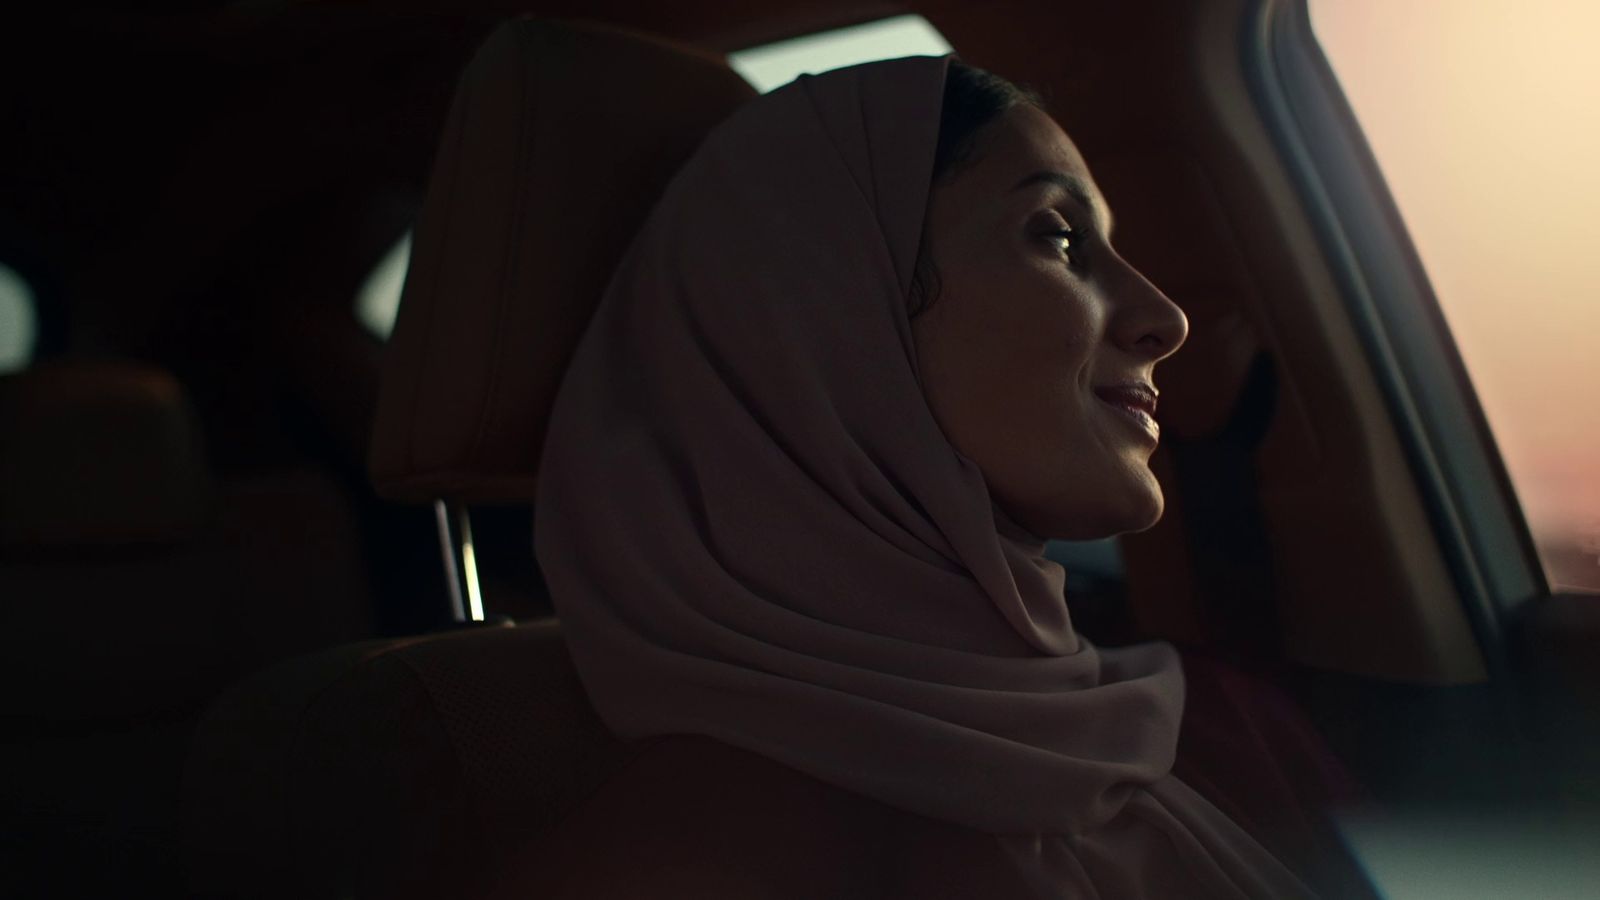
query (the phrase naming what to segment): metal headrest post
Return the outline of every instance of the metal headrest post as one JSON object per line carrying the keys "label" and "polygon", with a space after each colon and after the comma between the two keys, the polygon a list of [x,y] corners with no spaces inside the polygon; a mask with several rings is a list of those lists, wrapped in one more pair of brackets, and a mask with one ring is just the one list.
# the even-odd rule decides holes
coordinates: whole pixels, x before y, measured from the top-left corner
{"label": "metal headrest post", "polygon": [[506,622],[485,609],[467,504],[531,503],[547,419],[568,361],[623,255],[674,174],[709,131],[757,93],[719,54],[590,21],[518,18],[499,26],[476,52],[459,80],[433,162],[393,332],[387,345],[367,464],[374,488],[385,500],[433,505],[452,622],[465,624]]}
{"label": "metal headrest post", "polygon": [[486,617],[476,563],[469,512],[465,506],[438,499],[434,501],[435,518],[450,601],[453,620],[460,623],[485,623]]}

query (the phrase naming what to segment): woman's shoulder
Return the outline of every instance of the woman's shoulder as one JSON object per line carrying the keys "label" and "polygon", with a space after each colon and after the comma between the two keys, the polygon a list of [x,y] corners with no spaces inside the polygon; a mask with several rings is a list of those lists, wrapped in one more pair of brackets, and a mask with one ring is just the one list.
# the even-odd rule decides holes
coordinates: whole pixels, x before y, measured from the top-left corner
{"label": "woman's shoulder", "polygon": [[704,736],[673,735],[655,739],[545,841],[529,849],[495,897],[537,896],[563,898],[679,897],[850,898],[880,897],[885,835],[893,831],[899,811],[817,779],[768,758]]}

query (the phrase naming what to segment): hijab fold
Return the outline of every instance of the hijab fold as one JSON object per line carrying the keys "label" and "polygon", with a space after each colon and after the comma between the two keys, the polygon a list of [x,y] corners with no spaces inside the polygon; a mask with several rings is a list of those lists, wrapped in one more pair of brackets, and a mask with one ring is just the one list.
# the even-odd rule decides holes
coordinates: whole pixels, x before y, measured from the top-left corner
{"label": "hijab fold", "polygon": [[902,809],[971,827],[1000,842],[1040,897],[1309,897],[1289,872],[1220,812],[1170,774],[1183,706],[1183,678],[1175,651],[1161,643],[1104,651],[1075,634],[1065,600],[1063,570],[1043,556],[1044,543],[995,507],[980,471],[944,438],[921,392],[906,303],[923,230],[948,57],[905,57],[805,77],[748,103],[715,129],[675,177],[623,259],[570,365],[552,411],[539,477],[535,548],[577,667],[599,715],[621,736],[702,733]]}

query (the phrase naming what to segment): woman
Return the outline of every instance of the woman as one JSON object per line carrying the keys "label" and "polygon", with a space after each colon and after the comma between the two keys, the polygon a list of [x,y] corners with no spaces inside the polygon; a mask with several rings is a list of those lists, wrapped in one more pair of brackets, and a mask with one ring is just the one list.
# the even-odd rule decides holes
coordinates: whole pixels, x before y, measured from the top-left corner
{"label": "woman", "polygon": [[539,481],[535,546],[578,669],[600,715],[620,736],[655,740],[505,887],[508,897],[534,882],[562,897],[1311,897],[1317,889],[1172,772],[1185,696],[1179,657],[1164,643],[1101,651],[1074,633],[1061,568],[1042,555],[1046,538],[1095,538],[1148,528],[1161,515],[1162,494],[1146,463],[1156,444],[1154,367],[1184,342],[1184,315],[1109,246],[1110,214],[1075,146],[1029,94],[947,57],[905,57],[806,77],[749,103],[714,131],[671,183],[622,263],[574,359],[553,410]]}

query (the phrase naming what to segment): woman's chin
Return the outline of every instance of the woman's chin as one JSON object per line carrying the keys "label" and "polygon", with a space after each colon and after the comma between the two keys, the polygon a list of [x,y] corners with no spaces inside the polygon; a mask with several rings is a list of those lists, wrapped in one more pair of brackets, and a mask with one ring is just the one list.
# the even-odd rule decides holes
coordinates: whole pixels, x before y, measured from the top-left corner
{"label": "woman's chin", "polygon": [[[1122,534],[1146,531],[1158,523],[1164,511],[1164,494],[1154,474],[1145,465],[1139,465],[1132,471],[1110,471],[1098,476],[1075,473],[1073,488],[1053,495],[1040,491],[1031,492],[1033,498],[1048,497],[1044,502],[1020,500],[1018,491],[1006,496],[993,487],[995,499],[1012,519],[1032,533],[1049,539],[1069,541],[1100,540]],[[1099,489],[1086,492],[1081,489],[1092,486]]]}
{"label": "woman's chin", "polygon": [[1164,505],[1161,496],[1157,493],[1153,511],[1138,517],[1137,522],[1120,533],[1136,533],[1146,531],[1158,524],[1164,512]]}
{"label": "woman's chin", "polygon": [[1127,532],[1138,532],[1148,530],[1157,524],[1164,513],[1164,495],[1160,485],[1153,474],[1146,470],[1147,482],[1139,500],[1129,517],[1135,523]]}
{"label": "woman's chin", "polygon": [[1142,532],[1154,527],[1160,520],[1164,512],[1164,495],[1154,475],[1147,472],[1146,477],[1138,480],[1142,483],[1133,487],[1110,517],[1111,521],[1108,536],[1112,535]]}
{"label": "woman's chin", "polygon": [[1056,515],[1048,517],[1037,525],[1023,524],[1035,533],[1053,540],[1074,541],[1089,541],[1107,539],[1123,534],[1142,532],[1151,528],[1159,522],[1164,510],[1162,494],[1158,491],[1140,501],[1094,511],[1081,511],[1072,515]]}

